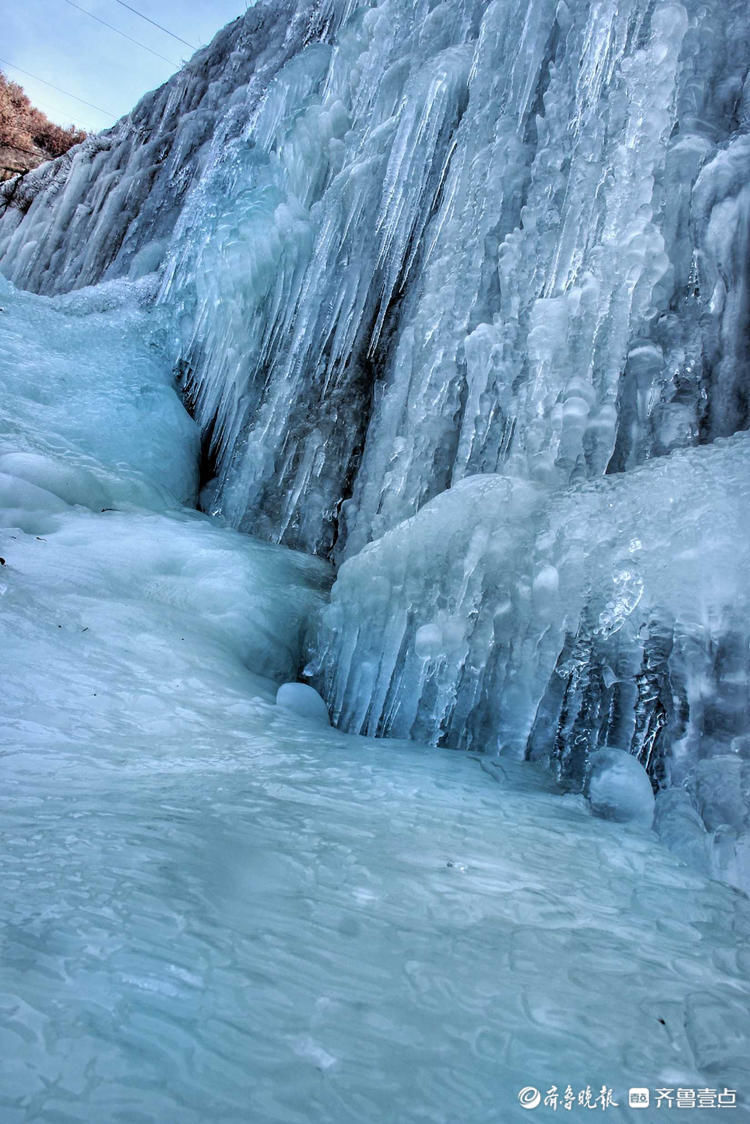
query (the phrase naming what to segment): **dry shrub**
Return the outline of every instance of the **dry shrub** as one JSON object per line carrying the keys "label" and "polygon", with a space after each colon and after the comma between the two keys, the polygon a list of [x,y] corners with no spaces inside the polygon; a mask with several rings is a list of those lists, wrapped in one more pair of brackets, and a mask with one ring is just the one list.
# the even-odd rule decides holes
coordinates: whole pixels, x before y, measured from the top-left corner
{"label": "dry shrub", "polygon": [[31,155],[47,159],[59,156],[86,137],[87,133],[72,126],[65,128],[54,124],[39,110],[34,107],[20,85],[9,80],[0,71],[0,146],[8,146]]}

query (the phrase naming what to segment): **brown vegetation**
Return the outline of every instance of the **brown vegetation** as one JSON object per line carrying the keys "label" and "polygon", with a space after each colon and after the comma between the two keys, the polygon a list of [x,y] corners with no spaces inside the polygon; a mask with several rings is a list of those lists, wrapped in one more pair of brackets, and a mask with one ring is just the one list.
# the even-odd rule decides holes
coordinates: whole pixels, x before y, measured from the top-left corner
{"label": "brown vegetation", "polygon": [[0,71],[0,180],[30,169],[45,161],[61,155],[74,145],[85,139],[86,133],[72,126],[65,128],[54,124],[39,110],[32,106],[31,102],[20,85],[9,80]]}

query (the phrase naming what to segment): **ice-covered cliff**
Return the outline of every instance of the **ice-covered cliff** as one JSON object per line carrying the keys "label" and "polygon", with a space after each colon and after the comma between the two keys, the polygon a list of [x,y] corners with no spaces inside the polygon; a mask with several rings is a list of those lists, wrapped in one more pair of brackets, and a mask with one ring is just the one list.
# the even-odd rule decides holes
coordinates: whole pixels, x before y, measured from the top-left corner
{"label": "ice-covered cliff", "polygon": [[[636,1124],[646,1115],[628,1105],[630,1086],[650,1088],[653,1108],[734,1109],[738,1120],[750,1112],[749,900],[709,874],[750,889],[748,305],[748,23],[739,2],[475,0],[298,3],[264,0],[115,128],[0,192],[0,292],[0,648],[2,655],[2,1124],[105,1121],[352,1124],[522,1124],[529,1111],[608,1111]],[[305,664],[339,729],[293,710]]]}
{"label": "ice-covered cliff", "polygon": [[746,572],[750,361],[750,22],[743,0],[497,0],[261,1],[115,128],[17,185],[0,222],[0,266],[16,283],[44,292],[160,270],[159,300],[171,322],[171,355],[204,436],[204,506],[246,532],[344,562],[308,667],[344,726],[550,759],[568,784],[585,784],[591,751],[611,743],[639,758],[657,789],[677,784],[681,796],[660,802],[673,836],[710,829],[709,866],[748,880],[748,627],[742,574]]}
{"label": "ice-covered cliff", "polygon": [[143,98],[130,114],[115,125],[17,181],[0,186],[0,257],[4,258],[3,272],[17,284],[41,293],[60,293],[111,278],[144,275],[159,265],[189,191],[207,166],[211,140],[220,120],[224,137],[239,133],[275,75],[314,36],[322,32],[320,4],[297,9],[293,0],[274,0],[257,6],[219,32],[209,47],[200,50],[169,82]]}
{"label": "ice-covered cliff", "polygon": [[180,311],[179,350],[204,428],[213,427],[220,472],[212,501],[242,527],[311,550],[351,553],[467,474],[499,471],[556,485],[629,468],[652,456],[733,433],[747,423],[748,125],[748,23],[743,3],[587,3],[454,0],[442,3],[292,4],[266,0],[228,28],[165,87],[145,99],[131,116],[57,164],[26,179],[0,225],[4,271],[17,283],[48,292],[152,268],[168,257],[164,294]]}

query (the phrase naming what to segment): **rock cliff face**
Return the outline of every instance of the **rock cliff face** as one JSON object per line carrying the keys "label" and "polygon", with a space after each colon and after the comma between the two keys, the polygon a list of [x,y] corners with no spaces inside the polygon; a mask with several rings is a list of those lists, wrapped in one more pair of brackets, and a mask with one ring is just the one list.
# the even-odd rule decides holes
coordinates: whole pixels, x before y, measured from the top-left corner
{"label": "rock cliff face", "polygon": [[[382,0],[294,4],[265,0],[225,30],[176,77],[110,130],[22,183],[0,222],[1,267],[17,284],[48,293],[160,269],[160,301],[173,316],[172,355],[203,433],[212,478],[202,493],[202,505],[257,536],[345,562],[309,664],[344,726],[550,758],[567,784],[585,785],[590,751],[612,742],[639,758],[659,790],[674,783],[711,831],[725,828],[716,845],[738,870],[749,848],[747,800],[721,805],[722,777],[738,774],[747,789],[748,629],[741,567],[746,554],[747,430],[750,398],[750,26],[744,1],[650,0]],[[682,832],[690,817],[672,803],[664,808]]]}
{"label": "rock cliff face", "polygon": [[[5,145],[0,142],[0,183],[25,174],[28,170],[38,167],[45,159],[43,154],[28,150],[20,149],[13,145]],[[21,186],[17,183],[16,190]]]}

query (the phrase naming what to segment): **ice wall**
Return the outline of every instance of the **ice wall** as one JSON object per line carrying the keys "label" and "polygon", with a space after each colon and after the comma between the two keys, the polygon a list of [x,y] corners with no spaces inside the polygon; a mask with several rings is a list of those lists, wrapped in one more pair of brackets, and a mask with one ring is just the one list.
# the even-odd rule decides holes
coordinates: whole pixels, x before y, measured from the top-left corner
{"label": "ice wall", "polygon": [[748,224],[746,108],[748,21],[741,5],[513,3],[398,4],[391,2],[362,7],[328,46],[313,44],[277,74],[241,137],[224,148],[183,214],[164,290],[180,311],[186,374],[204,427],[212,427],[219,475],[205,502],[245,529],[310,550],[347,557],[467,474],[500,471],[559,485],[639,464],[650,456],[729,434],[746,425]]}
{"label": "ice wall", "polygon": [[291,0],[260,1],[241,18],[230,24],[163,86],[143,98],[130,114],[109,129],[90,138],[60,158],[0,187],[0,257],[3,273],[18,285],[44,293],[58,293],[115,277],[144,275],[161,265],[178,216],[193,186],[209,163],[212,136],[221,121],[223,138],[241,130],[249,110],[263,95],[272,76],[302,47],[307,37],[327,27],[321,4],[314,3],[299,13]]}
{"label": "ice wall", "polygon": [[558,485],[632,467],[655,455],[733,433],[747,424],[748,335],[748,22],[744,3],[597,0],[590,3],[453,0],[441,3],[287,3],[265,0],[228,28],[171,81],[112,130],[24,181],[0,223],[2,268],[19,283],[46,291],[154,268],[167,258],[162,296],[178,314],[174,349],[202,427],[212,441],[217,477],[204,502],[246,530],[314,552],[347,557],[467,474],[502,472]]}
{"label": "ice wall", "polygon": [[[550,761],[564,786],[578,790],[585,786],[592,751],[615,745],[638,758],[660,791],[677,786],[693,799],[659,805],[660,827],[673,838],[681,828],[702,851],[702,864],[750,886],[750,714],[747,574],[750,562],[747,514],[750,501],[750,435],[742,434],[697,450],[676,452],[638,469],[560,491],[508,477],[485,475],[465,479],[342,566],[323,617],[309,674],[332,702],[334,721],[346,728],[378,735],[408,736],[438,744]],[[697,839],[690,808],[698,811],[713,840]]]}

